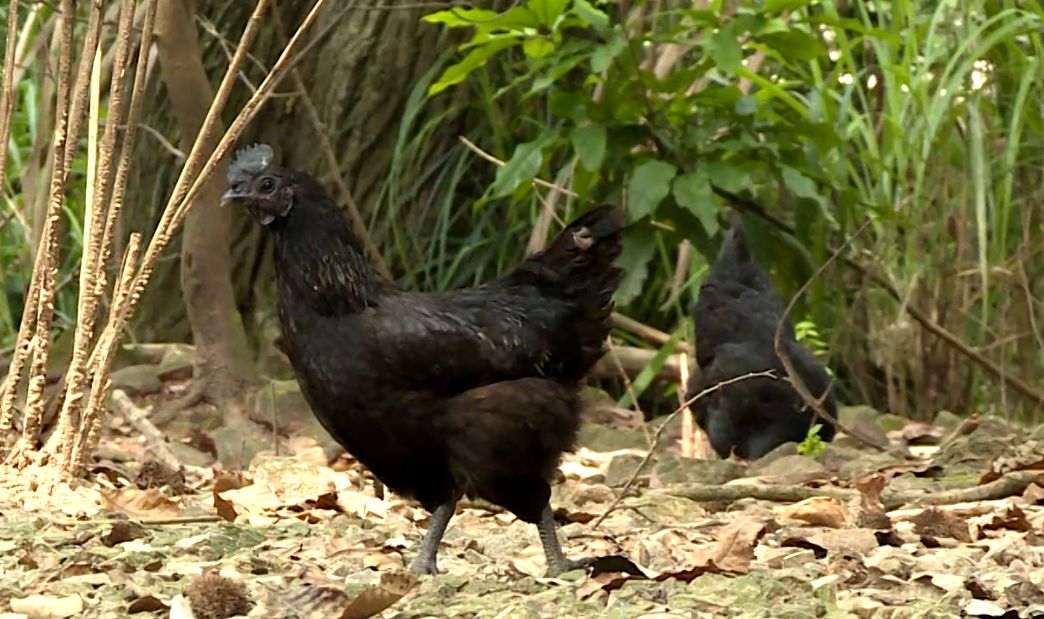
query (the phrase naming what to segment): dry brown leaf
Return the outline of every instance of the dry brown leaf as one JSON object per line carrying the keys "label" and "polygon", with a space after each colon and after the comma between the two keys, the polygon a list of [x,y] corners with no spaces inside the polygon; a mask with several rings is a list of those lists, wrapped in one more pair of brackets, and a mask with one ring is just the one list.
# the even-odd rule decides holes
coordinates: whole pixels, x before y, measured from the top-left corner
{"label": "dry brown leaf", "polygon": [[181,515],[181,508],[179,504],[165,495],[159,490],[155,488],[142,490],[135,487],[126,487],[114,492],[102,492],[103,499],[110,508],[136,518],[173,518]]}
{"label": "dry brown leaf", "polygon": [[13,598],[9,601],[12,612],[24,614],[30,619],[51,619],[78,616],[83,612],[84,607],[83,600],[77,595],[62,597],[50,597],[42,595],[31,595],[24,598]]}
{"label": "dry brown leaf", "polygon": [[982,530],[998,530],[1005,529],[1015,531],[1024,532],[1033,531],[1033,526],[1028,520],[1025,512],[1016,505],[1009,505],[1002,512],[996,513],[983,517],[974,519],[973,524]]}
{"label": "dry brown leaf", "polygon": [[952,538],[962,542],[970,542],[971,538],[968,523],[950,512],[933,508],[925,510],[911,519],[914,524],[915,532],[923,537],[940,538]]}
{"label": "dry brown leaf", "polygon": [[721,529],[718,533],[718,540],[713,559],[714,565],[723,570],[742,574],[747,572],[754,555],[754,549],[765,530],[765,525],[761,521],[746,517],[741,517]]}
{"label": "dry brown leaf", "polygon": [[408,593],[417,584],[417,578],[409,572],[403,571],[381,573],[380,584],[368,588],[363,591],[351,601],[340,616],[340,619],[365,619],[383,611],[393,605]]}
{"label": "dry brown leaf", "polygon": [[843,528],[849,521],[850,515],[844,505],[835,499],[827,497],[812,497],[794,504],[777,508],[775,512],[783,517],[802,521],[815,525],[827,526],[833,528]]}
{"label": "dry brown leaf", "polygon": [[1035,483],[1031,483],[1027,487],[1022,496],[1023,499],[1028,503],[1032,505],[1038,505],[1044,503],[1044,488]]}
{"label": "dry brown leaf", "polygon": [[336,493],[335,504],[340,510],[347,514],[370,520],[376,519],[382,520],[387,516],[389,504],[385,501],[353,489],[344,489]]}
{"label": "dry brown leaf", "polygon": [[146,530],[139,524],[121,520],[113,524],[109,531],[99,539],[106,546],[111,547],[121,543],[145,537],[147,534]]}
{"label": "dry brown leaf", "polygon": [[146,612],[153,613],[167,610],[168,607],[160,600],[154,596],[150,595],[137,598],[128,605],[127,610],[127,614],[134,614]]}
{"label": "dry brown leaf", "polygon": [[240,489],[253,483],[238,472],[221,472],[215,477],[212,490],[213,503],[218,516],[224,520],[230,522],[235,520],[237,514],[234,506],[232,502],[222,497],[220,493],[230,490]]}
{"label": "dry brown leaf", "polygon": [[848,553],[860,556],[867,555],[876,549],[879,545],[875,532],[869,529],[849,528],[851,529],[831,529],[812,534],[804,534],[792,535],[783,540],[781,545],[820,549],[816,556],[821,556],[823,551]]}

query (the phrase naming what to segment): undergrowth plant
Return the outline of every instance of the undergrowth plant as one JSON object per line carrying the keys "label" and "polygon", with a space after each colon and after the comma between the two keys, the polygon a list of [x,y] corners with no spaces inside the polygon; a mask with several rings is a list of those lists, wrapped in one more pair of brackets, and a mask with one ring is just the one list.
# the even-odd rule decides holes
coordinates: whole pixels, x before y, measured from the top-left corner
{"label": "undergrowth plant", "polygon": [[[687,313],[699,278],[692,271],[712,255],[727,204],[744,212],[755,257],[771,271],[786,298],[868,217],[874,224],[844,257],[863,270],[830,269],[819,278],[791,318],[815,329],[802,329],[808,342],[839,369],[842,395],[914,415],[930,415],[940,408],[976,409],[992,398],[1032,413],[1040,403],[1008,397],[1004,382],[986,373],[958,348],[931,335],[905,313],[911,305],[964,343],[965,350],[988,349],[990,359],[1029,384],[1044,383],[1041,290],[1043,280],[1041,156],[1044,81],[1040,41],[1044,16],[1040,3],[768,0],[752,3],[674,1],[619,3],[590,0],[525,0],[502,9],[452,8],[431,13],[425,20],[466,35],[455,60],[426,86],[429,98],[467,87],[475,121],[469,136],[483,153],[458,149],[452,156],[463,180],[485,165],[491,169],[472,214],[497,213],[466,269],[476,273],[517,231],[517,222],[537,221],[549,211],[565,220],[577,206],[604,201],[625,203],[632,218],[621,262],[628,272],[617,299],[627,313],[667,330]],[[461,185],[448,183],[441,199],[462,217]],[[888,284],[888,291],[866,281],[867,271]],[[699,250],[688,259],[684,240]]]}

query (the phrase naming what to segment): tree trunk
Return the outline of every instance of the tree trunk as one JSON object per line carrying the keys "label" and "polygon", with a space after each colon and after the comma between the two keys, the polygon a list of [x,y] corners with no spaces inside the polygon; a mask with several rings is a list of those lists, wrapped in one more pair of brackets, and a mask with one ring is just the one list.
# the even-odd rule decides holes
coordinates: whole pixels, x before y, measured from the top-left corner
{"label": "tree trunk", "polygon": [[[230,274],[229,239],[229,211],[218,206],[224,187],[224,178],[215,173],[203,188],[185,219],[181,250],[181,287],[195,346],[197,372],[194,386],[211,401],[220,402],[239,396],[245,386],[255,383],[256,377],[246,336],[236,305]],[[180,133],[179,146],[185,154],[189,151],[201,127],[213,95],[202,61],[194,17],[186,0],[167,0],[159,4],[156,19],[156,40],[162,76]],[[217,136],[206,136],[207,148],[213,148]]]}
{"label": "tree trunk", "polygon": [[[241,142],[264,141],[275,147],[280,162],[310,171],[334,192],[333,175],[343,179],[364,217],[372,213],[391,163],[406,102],[418,82],[449,46],[439,27],[419,21],[429,8],[393,8],[384,0],[357,0],[345,14],[341,3],[330,3],[311,33],[326,33],[297,68],[321,119],[317,128],[289,77],[278,87],[282,94],[268,102]],[[221,214],[232,219],[216,223],[230,227],[227,241],[198,249],[230,247],[224,272],[230,270],[235,302],[252,342],[270,343],[279,331],[275,322],[271,256],[266,233],[241,212]],[[190,333],[181,311],[176,281],[177,256],[172,253],[159,264],[137,314],[135,333],[145,340],[184,340]],[[197,14],[223,35],[224,42],[202,29],[196,30],[209,83],[216,84],[228,63],[225,45],[235,46],[254,4],[196,0]],[[136,155],[141,173],[128,204],[151,205],[166,195],[175,179],[178,163],[155,135],[143,133]],[[282,48],[274,17],[270,14],[250,53],[264,66],[271,66]],[[183,126],[180,116],[174,125],[169,117],[180,106],[172,100],[172,109],[160,104],[147,111],[143,123],[167,137]],[[456,136],[463,125],[461,115],[450,115],[428,147],[433,157],[456,145]],[[312,4],[276,0],[287,31],[293,31]],[[221,210],[203,202],[186,223],[182,243],[191,243],[195,234],[216,230],[191,221],[205,211]],[[126,214],[139,220],[126,223],[135,229],[146,228],[159,211],[145,208]],[[196,92],[194,87],[164,94],[153,82],[149,92],[159,101]],[[440,113],[455,102],[446,94],[427,104],[426,113]],[[317,131],[328,138],[339,169],[329,169]],[[246,100],[248,90],[238,83],[227,108],[233,111]],[[256,86],[263,76],[259,67],[249,61],[243,71],[245,79]],[[379,230],[370,232],[379,247],[389,239]],[[192,333],[198,343],[204,340],[194,323]],[[161,61],[164,82],[170,69]],[[197,27],[188,17],[181,26]],[[173,10],[162,3],[160,14]],[[261,364],[266,374],[276,370]],[[259,345],[262,358],[269,351]],[[177,10],[186,10],[179,0]],[[411,214],[408,203],[402,211]]]}

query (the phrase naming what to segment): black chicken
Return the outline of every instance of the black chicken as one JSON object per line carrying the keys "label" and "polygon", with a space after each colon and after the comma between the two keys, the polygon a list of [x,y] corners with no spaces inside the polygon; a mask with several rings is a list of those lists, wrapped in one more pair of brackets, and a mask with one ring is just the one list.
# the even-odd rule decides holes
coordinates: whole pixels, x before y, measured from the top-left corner
{"label": "black chicken", "polygon": [[269,146],[256,145],[240,151],[228,171],[229,188],[221,202],[241,204],[274,235],[279,314],[286,350],[306,399],[323,426],[389,488],[404,496],[416,498],[433,515],[412,570],[416,573],[436,573],[437,549],[458,500],[464,495],[484,498],[537,525],[551,575],[591,563],[567,560],[560,547],[549,502],[551,480],[563,451],[573,448],[579,424],[578,382],[603,353],[615,291],[623,272],[611,264],[618,255],[625,213],[607,205],[587,212],[557,236],[546,251],[532,256],[501,278],[481,286],[438,293],[406,292],[385,279],[369,264],[341,209],[319,183],[308,174],[273,165]]}
{"label": "black chicken", "polygon": [[[737,381],[707,395],[693,404],[697,422],[706,433],[715,451],[724,458],[734,452],[742,458],[758,458],[784,442],[803,441],[812,422],[813,412],[785,378],[787,374],[775,351],[775,333],[785,308],[765,275],[754,261],[748,248],[741,219],[737,216],[726,234],[719,253],[700,289],[693,313],[697,340],[696,361],[699,371],[688,383],[689,398],[728,379],[754,372],[773,370],[781,378],[759,377]],[[806,386],[815,397],[821,397],[830,386],[830,379],[824,367],[808,349],[797,342],[792,324],[786,321],[781,336],[783,348]],[[833,438],[836,429],[829,420],[819,420],[822,425],[818,436],[827,441]],[[836,403],[831,392],[823,403],[825,410],[836,419]]]}

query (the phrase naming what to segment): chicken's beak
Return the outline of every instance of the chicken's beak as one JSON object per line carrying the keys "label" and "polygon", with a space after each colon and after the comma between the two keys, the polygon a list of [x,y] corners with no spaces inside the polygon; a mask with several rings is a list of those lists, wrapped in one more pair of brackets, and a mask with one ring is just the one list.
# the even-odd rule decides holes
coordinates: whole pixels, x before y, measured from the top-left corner
{"label": "chicken's beak", "polygon": [[219,205],[223,207],[230,205],[244,204],[248,200],[248,196],[239,192],[234,189],[230,189],[221,196]]}

